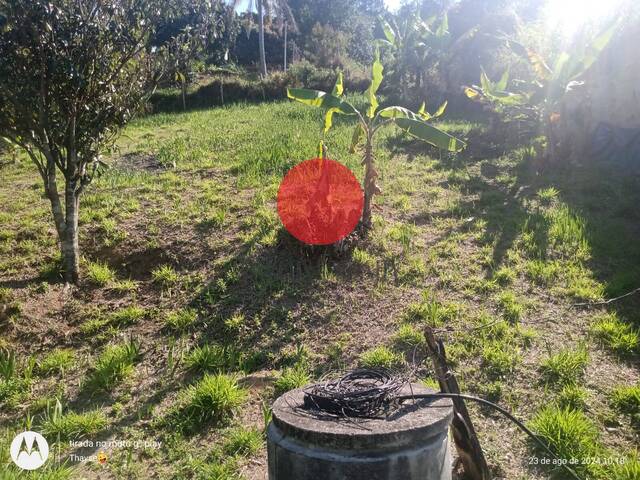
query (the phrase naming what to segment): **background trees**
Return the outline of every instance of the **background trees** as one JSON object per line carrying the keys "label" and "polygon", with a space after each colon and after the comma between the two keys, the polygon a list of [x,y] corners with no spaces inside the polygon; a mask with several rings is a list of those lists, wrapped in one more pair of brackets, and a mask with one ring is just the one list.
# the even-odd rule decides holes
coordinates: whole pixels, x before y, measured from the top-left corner
{"label": "background trees", "polygon": [[[141,108],[166,69],[168,58],[196,35],[205,35],[204,31],[193,29],[192,18],[210,18],[209,2],[177,2],[149,0],[114,0],[94,2],[23,0],[0,2],[3,19],[0,41],[0,134],[24,149],[37,168],[43,182],[45,195],[49,199],[62,254],[64,277],[67,282],[78,282],[79,276],[78,217],[81,193],[104,166],[100,156],[114,141],[120,128]],[[158,47],[150,45],[158,27],[188,14],[193,17]]]}

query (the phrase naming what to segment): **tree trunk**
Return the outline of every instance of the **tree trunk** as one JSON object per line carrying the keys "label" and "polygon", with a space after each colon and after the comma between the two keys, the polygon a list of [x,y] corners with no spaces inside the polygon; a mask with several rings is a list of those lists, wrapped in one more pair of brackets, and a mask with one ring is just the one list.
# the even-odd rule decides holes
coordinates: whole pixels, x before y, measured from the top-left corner
{"label": "tree trunk", "polygon": [[261,75],[266,78],[267,75],[266,56],[265,52],[264,35],[264,27],[263,4],[263,0],[257,0],[258,11],[259,31],[259,45],[260,61]]}
{"label": "tree trunk", "polygon": [[284,64],[283,69],[286,74],[287,71],[287,35],[288,25],[286,20],[284,23]]}
{"label": "tree trunk", "polygon": [[64,236],[60,239],[63,258],[64,279],[66,283],[72,283],[77,284],[79,280],[79,254],[78,231],[79,198],[75,181],[67,181],[65,191],[65,227]]}
{"label": "tree trunk", "polygon": [[370,133],[368,133],[363,162],[365,166],[364,191],[364,202],[362,218],[362,225],[367,229],[371,227],[372,223],[372,216],[373,196],[380,191],[375,181],[377,180],[378,174],[374,167],[373,148],[372,141]]}

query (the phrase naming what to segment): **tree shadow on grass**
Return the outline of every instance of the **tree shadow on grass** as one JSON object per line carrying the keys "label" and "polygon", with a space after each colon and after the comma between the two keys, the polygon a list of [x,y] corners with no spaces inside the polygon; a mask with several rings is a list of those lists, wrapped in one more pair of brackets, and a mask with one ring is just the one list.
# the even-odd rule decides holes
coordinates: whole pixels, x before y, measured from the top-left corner
{"label": "tree shadow on grass", "polygon": [[[193,299],[192,305],[202,311],[206,312],[206,321],[201,330],[202,338],[210,342],[218,342],[224,345],[232,345],[246,355],[271,353],[275,354],[283,347],[291,344],[307,325],[322,325],[323,315],[312,308],[312,304],[322,292],[321,280],[332,274],[347,282],[351,273],[348,249],[342,251],[336,246],[305,246],[289,235],[283,228],[278,228],[275,241],[268,245],[243,244],[233,257],[227,259],[221,269]],[[304,310],[304,320],[296,319],[291,312],[297,312],[297,318]]]}

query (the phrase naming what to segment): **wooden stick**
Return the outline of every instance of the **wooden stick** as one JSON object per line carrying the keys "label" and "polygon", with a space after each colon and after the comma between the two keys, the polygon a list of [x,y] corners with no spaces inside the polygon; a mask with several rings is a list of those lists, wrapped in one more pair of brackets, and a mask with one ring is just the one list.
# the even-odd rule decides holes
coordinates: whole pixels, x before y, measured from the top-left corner
{"label": "wooden stick", "polygon": [[[453,439],[467,478],[471,480],[491,480],[491,474],[468,411],[463,400],[459,398],[452,399],[454,406],[454,415],[451,426]],[[443,342],[435,337],[433,329],[427,325],[425,329],[425,337],[428,349],[442,393],[460,394],[459,385],[453,373],[448,366]]]}

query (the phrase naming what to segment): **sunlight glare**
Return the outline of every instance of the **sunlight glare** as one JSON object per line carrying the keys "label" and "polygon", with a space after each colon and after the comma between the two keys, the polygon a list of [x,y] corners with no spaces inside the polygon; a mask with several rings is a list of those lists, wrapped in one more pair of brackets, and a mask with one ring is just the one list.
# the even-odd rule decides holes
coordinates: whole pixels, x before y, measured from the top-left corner
{"label": "sunlight glare", "polygon": [[596,22],[610,17],[622,4],[622,0],[549,0],[545,9],[545,15],[548,28],[553,31],[558,30],[566,37],[574,35],[583,25]]}

